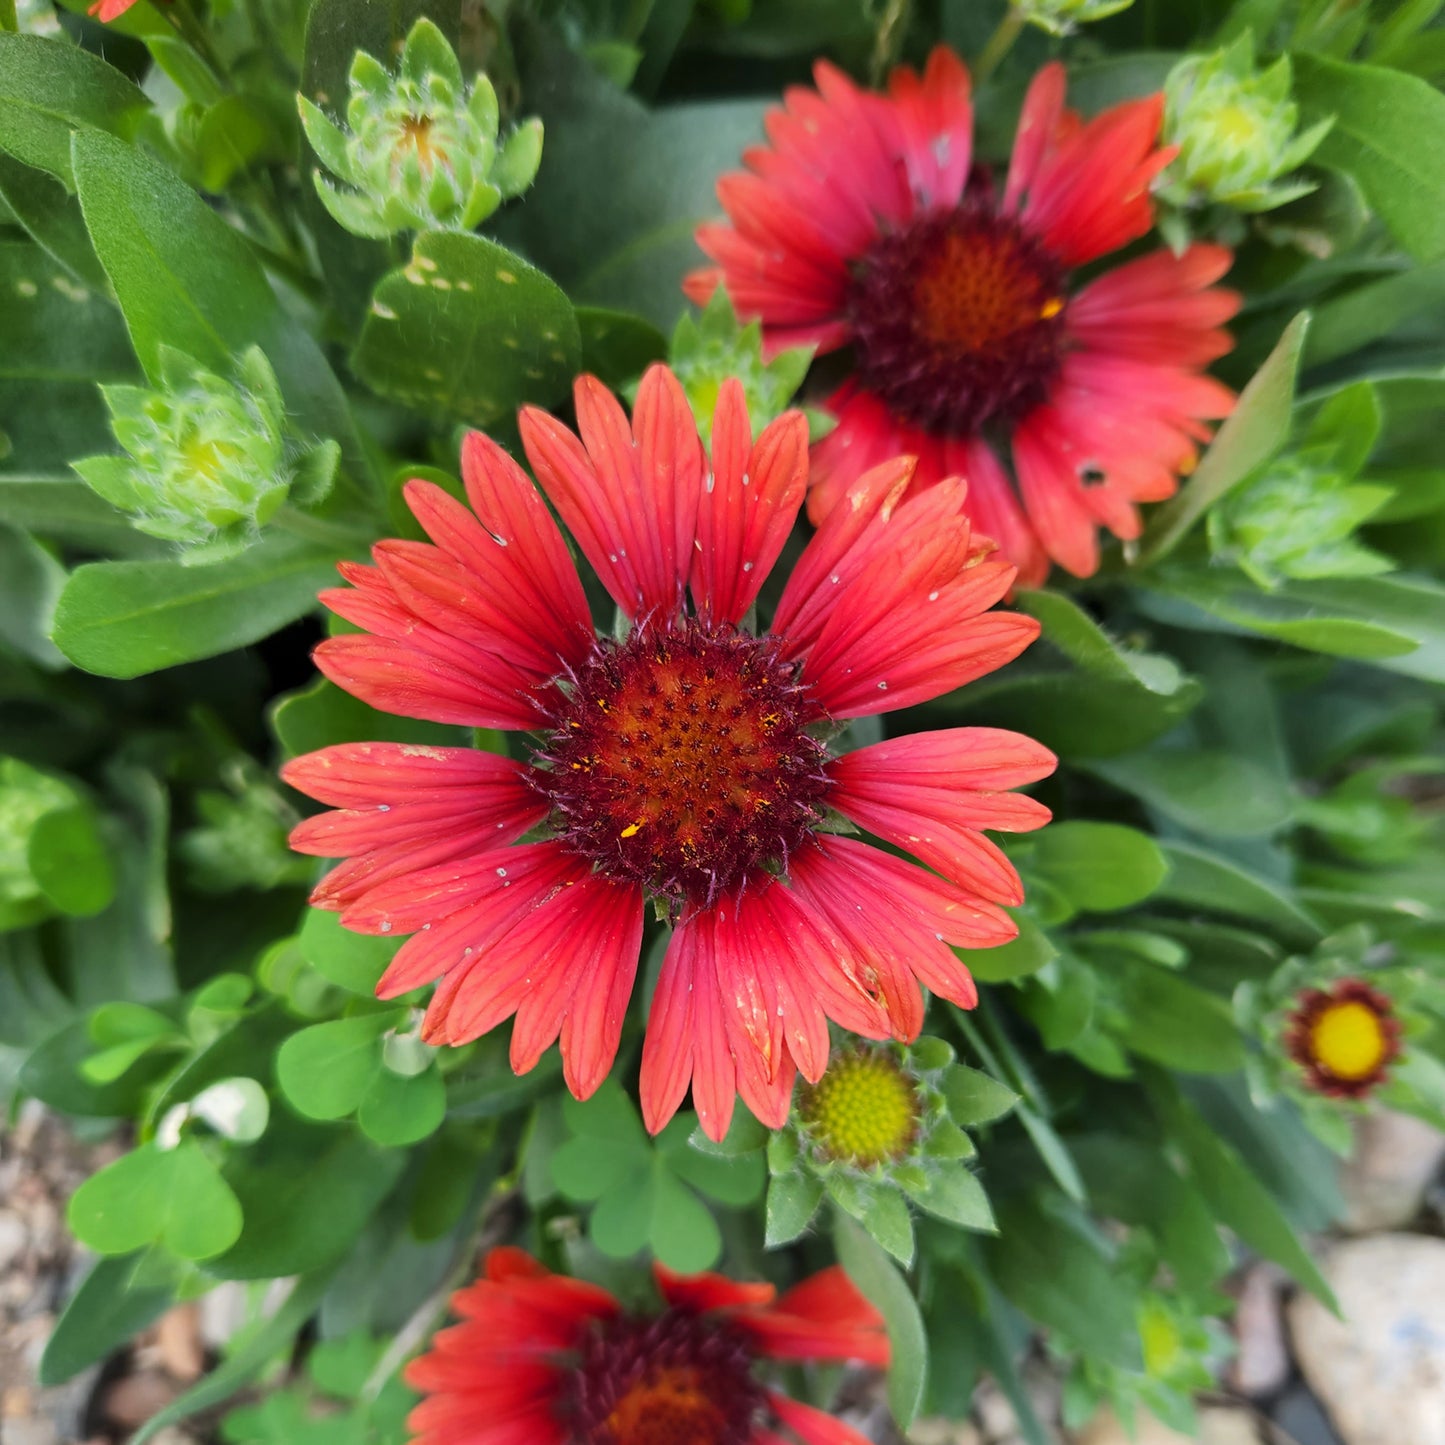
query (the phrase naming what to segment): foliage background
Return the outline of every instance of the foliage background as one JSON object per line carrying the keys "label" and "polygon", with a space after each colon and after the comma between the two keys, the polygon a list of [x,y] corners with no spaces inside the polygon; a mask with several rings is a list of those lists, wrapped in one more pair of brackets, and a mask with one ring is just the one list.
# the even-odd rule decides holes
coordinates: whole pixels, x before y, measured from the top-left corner
{"label": "foliage background", "polygon": [[[720,1152],[700,1149],[687,1118],[649,1142],[632,1103],[639,1020],[615,1082],[587,1106],[566,1099],[554,1058],[516,1080],[497,1037],[440,1056],[408,1038],[414,1012],[370,997],[394,944],[349,935],[304,903],[312,869],[283,846],[303,802],[273,780],[282,758],[348,738],[467,742],[461,731],[382,716],[313,676],[306,654],[323,631],[314,593],[379,536],[415,534],[398,487],[416,474],[453,486],[460,428],[480,425],[508,443],[519,402],[560,406],[579,368],[622,388],[669,348],[696,224],[779,93],[823,53],[863,78],[942,39],[976,57],[1005,13],[998,2],[837,0],[216,0],[205,14],[142,2],[109,28],[66,6],[0,3],[0,929],[0,1089],[133,1136],[134,1151],[76,1196],[71,1227],[100,1257],[49,1344],[42,1377],[66,1379],[161,1312],[223,1280],[295,1279],[194,1392],[141,1433],[222,1399],[314,1333],[304,1383],[227,1419],[234,1441],[398,1440],[407,1398],[395,1369],[437,1323],[484,1230],[509,1232],[554,1261],[628,1286],[632,1254],[782,1277],[837,1256],[885,1311],[896,1346],[889,1394],[897,1418],[964,1411],[978,1370],[992,1371],[1039,1442],[1015,1362],[1037,1329],[1069,1372],[1069,1409],[1135,1401],[1180,1424],[1219,1353],[1220,1283],[1242,1247],[1278,1261],[1308,1289],[1326,1289],[1300,1240],[1337,1209],[1332,1162],[1347,1116],[1302,1094],[1276,1055],[1278,982],[1370,968],[1402,1004],[1411,1032],[1387,1102],[1445,1124],[1440,684],[1445,681],[1445,479],[1437,440],[1445,380],[1445,7],[1427,0],[1148,0],[1060,39],[1029,28],[977,98],[981,153],[1004,157],[1028,76],[1050,54],[1068,60],[1071,100],[1087,113],[1157,88],[1180,57],[1252,32],[1262,56],[1289,54],[1303,120],[1335,119],[1305,170],[1316,190],[1260,217],[1192,216],[1237,244],[1238,345],[1216,368],[1244,397],[1178,499],[1156,510],[1141,546],[1088,581],[1019,594],[1044,639],[1004,672],[918,710],[902,726],[989,723],[1037,736],[1064,760],[1041,794],[1060,822],[1009,849],[1027,882],[1018,942],[969,957],[986,995],[976,1015],[935,1007],[927,1027],[1005,1089],[967,1116],[988,1198],[967,1229],[920,1217],[913,1249],[880,1217],[828,1205],[801,1238],[787,1167],[743,1121]],[[547,137],[536,185],[471,238],[424,232],[410,244],[349,236],[316,201],[293,96],[339,97],[355,49],[384,53],[423,12],[494,82],[507,116],[540,115]],[[322,505],[284,517],[247,551],[193,568],[93,493],[68,463],[114,449],[97,385],[156,381],[169,346],[221,372],[253,345],[268,357],[296,426],[340,443],[340,480]],[[1365,517],[1326,504],[1361,478],[1381,493]],[[403,267],[420,262],[470,289],[409,286]],[[1283,460],[1305,479],[1272,500],[1258,485]],[[611,1181],[594,1168],[598,1145],[628,1165]]]}

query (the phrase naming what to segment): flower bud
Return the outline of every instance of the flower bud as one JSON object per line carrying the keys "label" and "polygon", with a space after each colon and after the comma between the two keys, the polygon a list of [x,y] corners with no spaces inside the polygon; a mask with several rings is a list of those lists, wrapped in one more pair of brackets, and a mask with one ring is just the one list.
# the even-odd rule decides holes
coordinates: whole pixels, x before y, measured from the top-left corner
{"label": "flower bud", "polygon": [[52,912],[29,865],[29,849],[32,832],[45,814],[75,805],[79,798],[66,782],[10,756],[0,758],[0,931],[25,925]]}
{"label": "flower bud", "polygon": [[1314,182],[1280,180],[1312,155],[1333,122],[1328,118],[1297,135],[1298,109],[1291,99],[1291,70],[1288,55],[1263,71],[1255,69],[1252,36],[1247,32],[1228,47],[1208,56],[1190,56],[1176,65],[1165,83],[1165,142],[1180,152],[1166,171],[1159,194],[1180,206],[1213,201],[1247,213],[1268,210],[1313,191]]}
{"label": "flower bud", "polygon": [[352,66],[345,129],[335,123],[307,98],[298,96],[302,124],[313,148],[328,170],[353,189],[340,190],[318,171],[314,178],[321,200],[337,223],[357,235],[381,239],[400,231],[433,229],[470,231],[493,213],[503,200],[524,192],[534,180],[541,159],[542,125],[536,118],[524,122],[501,138],[497,97],[490,81],[479,73],[468,87],[454,51],[440,30],[429,20],[420,19],[408,34],[395,74],[366,52],[358,52]]}
{"label": "flower bud", "polygon": [[979,1080],[995,1097],[1013,1098],[1006,1089],[954,1063],[952,1049],[942,1040],[925,1036],[910,1045],[858,1042],[836,1052],[817,1084],[800,1084],[787,1126],[772,1137],[767,1156],[772,1179],[768,1207],[768,1243],[778,1245],[802,1232],[824,1194],[863,1225],[883,1247],[905,1262],[912,1260],[913,1232],[909,1203],[963,1228],[992,1229],[992,1215],[983,1189],[965,1162],[976,1150],[959,1124],[996,1116],[1000,1108],[975,1110],[956,1121],[952,1099],[971,1109]]}
{"label": "flower bud", "polygon": [[1053,35],[1064,35],[1073,31],[1078,25],[1093,22],[1121,12],[1132,4],[1134,0],[1014,0],[1014,10],[1023,20]]}
{"label": "flower bud", "polygon": [[237,554],[251,544],[287,498],[304,505],[320,499],[332,484],[340,452],[335,443],[328,440],[300,454],[286,440],[284,405],[275,374],[262,352],[254,346],[241,357],[234,382],[213,374],[179,352],[162,347],[160,390],[121,385],[100,388],[111,413],[113,434],[128,455],[90,457],[72,465],[97,495],[128,513],[138,531],[180,544],[186,564],[212,562]]}
{"label": "flower bud", "polygon": [[[760,430],[787,410],[811,363],[814,350],[808,346],[783,350],[766,363],[763,357],[761,324],[756,320],[742,326],[722,286],[717,289],[699,318],[683,315],[674,332],[668,358],[687,395],[705,444],[709,446],[712,417],[723,381],[735,377],[743,387],[749,418],[755,430]],[[830,427],[832,418],[805,408],[814,442]]]}

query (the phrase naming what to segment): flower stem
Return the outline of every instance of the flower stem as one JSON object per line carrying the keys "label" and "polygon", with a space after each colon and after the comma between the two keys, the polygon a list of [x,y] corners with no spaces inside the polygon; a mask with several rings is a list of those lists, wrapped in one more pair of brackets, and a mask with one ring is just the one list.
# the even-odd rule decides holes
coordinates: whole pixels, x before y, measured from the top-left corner
{"label": "flower stem", "polygon": [[1025,23],[1022,13],[1012,3],[972,68],[975,83],[981,83],[990,76],[1011,49],[1022,31]]}
{"label": "flower stem", "polygon": [[906,31],[912,8],[912,0],[885,0],[876,33],[874,49],[870,65],[870,79],[875,87],[881,86],[896,57]]}
{"label": "flower stem", "polygon": [[334,548],[349,555],[364,553],[377,538],[377,528],[349,523],[336,522],[301,511],[287,504],[279,509],[270,525],[293,536]]}

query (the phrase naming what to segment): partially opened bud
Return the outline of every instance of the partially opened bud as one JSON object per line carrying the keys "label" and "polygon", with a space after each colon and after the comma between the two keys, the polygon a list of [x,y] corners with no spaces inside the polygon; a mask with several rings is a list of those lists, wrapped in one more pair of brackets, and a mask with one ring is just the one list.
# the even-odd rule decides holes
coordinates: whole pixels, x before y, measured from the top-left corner
{"label": "partially opened bud", "polygon": [[1252,38],[1247,31],[1234,44],[1209,56],[1191,56],[1177,64],[1166,82],[1165,141],[1180,151],[1165,174],[1161,194],[1180,205],[1214,201],[1248,213],[1272,209],[1315,189],[1309,181],[1280,181],[1312,155],[1332,123],[1329,118],[1297,135],[1298,109],[1291,98],[1291,68],[1287,55],[1262,72],[1255,68]]}
{"label": "partially opened bud", "polygon": [[284,404],[273,369],[257,347],[242,355],[233,381],[203,369],[185,355],[166,348],[161,357],[161,388],[154,390],[131,386],[102,387],[116,439],[128,455],[91,457],[74,463],[75,470],[103,498],[129,514],[138,531],[181,544],[186,563],[212,562],[234,555],[252,543],[289,496],[301,504],[320,499],[332,482],[339,454],[334,442],[326,442],[298,456],[286,440]]}
{"label": "partially opened bud", "polygon": [[499,109],[494,89],[485,75],[477,75],[468,86],[453,48],[433,22],[421,18],[410,31],[394,74],[366,52],[358,52],[352,65],[345,128],[336,124],[306,97],[298,97],[302,123],[314,150],[330,172],[352,189],[340,189],[318,171],[314,177],[321,200],[340,225],[358,235],[383,239],[399,231],[433,229],[471,231],[505,200],[526,190],[536,175],[541,156],[542,126],[537,119],[525,121],[504,138],[499,135]]}

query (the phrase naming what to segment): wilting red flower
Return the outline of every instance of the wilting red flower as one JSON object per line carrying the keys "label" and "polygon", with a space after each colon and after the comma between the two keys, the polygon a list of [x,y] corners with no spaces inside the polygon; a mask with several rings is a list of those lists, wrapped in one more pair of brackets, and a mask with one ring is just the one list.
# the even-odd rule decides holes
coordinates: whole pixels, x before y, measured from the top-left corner
{"label": "wilting red flower", "polygon": [[[811,516],[826,516],[867,469],[899,454],[917,455],[919,486],[953,475],[967,478],[969,515],[1017,566],[1026,586],[1043,580],[1051,559],[1078,576],[1097,568],[1099,524],[1127,539],[1140,533],[1136,503],[1168,497],[1209,433],[1202,420],[1228,414],[1233,394],[1198,372],[1232,345],[1219,326],[1239,308],[1236,294],[1210,286],[1229,268],[1231,253],[1216,245],[1193,245],[1178,257],[1161,249],[1074,287],[1071,272],[1144,235],[1153,223],[1148,185],[1174,153],[1157,145],[1162,96],[1117,105],[1086,124],[1064,106],[1065,72],[1056,63],[1043,68],[1028,90],[1003,190],[973,159],[970,75],[956,55],[940,46],[921,77],[905,66],[893,71],[887,95],[865,92],[824,61],[814,69],[818,89],[792,88],[765,123],[771,144],[745,152],[746,171],[723,177],[717,191],[731,222],[700,226],[696,239],[718,266],[697,271],[685,282],[689,296],[703,302],[722,281],[741,315],[760,318],[771,349],[810,343],[823,352],[851,346],[855,372],[827,402],[839,425],[815,450]],[[998,457],[1011,446],[1013,483]]]}
{"label": "wilting red flower", "polygon": [[521,1250],[500,1247],[487,1256],[484,1278],[452,1295],[452,1307],[464,1322],[436,1334],[431,1350],[408,1366],[406,1380],[428,1396],[409,1417],[415,1445],[764,1445],[864,1445],[864,1438],[832,1417],[765,1387],[753,1371],[760,1360],[888,1362],[889,1348],[880,1317],[836,1265],[777,1297],[769,1284],[740,1284],[715,1274],[680,1276],[654,1266],[665,1308],[651,1315],[630,1315],[600,1286],[551,1274]]}
{"label": "wilting red flower", "polygon": [[[900,460],[861,477],[802,552],[763,635],[743,625],[792,528],[808,483],[806,420],[791,412],[753,439],[740,384],[724,383],[714,417],[710,463],[677,378],[657,366],[642,381],[633,422],[595,377],[576,383],[580,440],[547,413],[523,410],[520,434],[539,482],[630,625],[620,641],[597,636],[566,543],[536,488],[497,444],[475,432],[463,444],[463,475],[474,514],[435,485],[413,480],[405,495],[435,545],[382,541],[373,566],[341,565],[353,587],[323,593],[323,602],[366,632],[325,640],[314,656],[327,677],[375,707],[412,717],[534,734],[529,763],[475,750],[374,743],[334,746],[289,763],[284,778],[337,810],[303,822],[291,836],[298,851],[347,859],[312,896],[362,933],[411,932],[377,988],[391,998],[445,975],[426,1014],[425,1035],[439,1044],[471,1041],[515,1012],[511,1062],[525,1072],[560,1034],[567,1083],[579,1098],[595,1090],[612,1065],[637,965],[647,897],[677,920],[652,1003],[643,1055],[641,1097],[648,1128],[661,1129],[691,1086],[704,1129],[720,1139],[739,1090],[758,1118],[781,1125],[797,1068],[816,1081],[828,1060],[828,1018],[867,1037],[916,1037],[924,1014],[918,983],[966,1007],[977,1001],[972,979],[951,946],[996,946],[1017,932],[1001,905],[1022,900],[1018,874],[981,829],[1036,829],[1050,816],[1038,802],[1004,791],[1051,773],[1054,755],[1024,736],[968,727],[890,739],[835,757],[823,739],[832,725],[937,698],[1017,656],[1039,630],[1027,616],[987,612],[1010,588],[1015,569],[971,536],[957,479],[904,500],[913,462]],[[830,812],[919,857],[936,874],[826,826]],[[515,841],[540,826],[543,841]]]}
{"label": "wilting red flower", "polygon": [[1290,1056],[1301,1066],[1310,1087],[1328,1096],[1363,1099],[1385,1081],[1389,1065],[1399,1056],[1401,1027],[1389,997],[1358,978],[1342,980],[1327,989],[1306,989],[1297,998],[1286,1027],[1285,1044]]}

